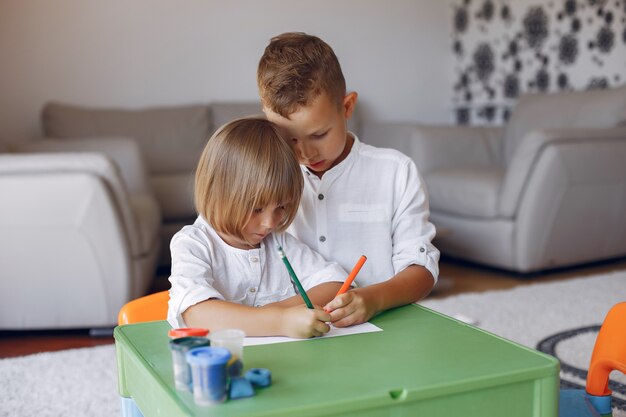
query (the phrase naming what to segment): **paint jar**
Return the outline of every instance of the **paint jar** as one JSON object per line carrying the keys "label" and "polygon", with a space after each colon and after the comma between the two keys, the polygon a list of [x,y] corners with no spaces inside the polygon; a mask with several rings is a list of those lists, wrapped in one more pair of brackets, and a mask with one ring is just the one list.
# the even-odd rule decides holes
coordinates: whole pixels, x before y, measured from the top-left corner
{"label": "paint jar", "polygon": [[184,391],[191,391],[191,374],[189,366],[186,360],[186,353],[192,349],[209,346],[210,342],[206,337],[183,337],[170,340],[169,345],[172,356],[173,367],[175,386],[177,390]]}
{"label": "paint jar", "polygon": [[211,346],[192,349],[186,355],[186,359],[191,369],[193,393],[195,403],[200,406],[204,406],[216,404],[224,402],[227,397],[227,372],[226,365],[231,357],[231,353],[225,348]]}
{"label": "paint jar", "polygon": [[208,337],[209,331],[208,329],[198,328],[178,328],[174,329],[170,329],[168,332],[168,338],[173,339],[184,337],[189,337],[193,336],[198,337]]}
{"label": "paint jar", "polygon": [[213,347],[223,347],[229,350],[232,356],[236,357],[243,365],[243,343],[245,336],[245,331],[238,329],[222,329],[211,332],[209,338]]}

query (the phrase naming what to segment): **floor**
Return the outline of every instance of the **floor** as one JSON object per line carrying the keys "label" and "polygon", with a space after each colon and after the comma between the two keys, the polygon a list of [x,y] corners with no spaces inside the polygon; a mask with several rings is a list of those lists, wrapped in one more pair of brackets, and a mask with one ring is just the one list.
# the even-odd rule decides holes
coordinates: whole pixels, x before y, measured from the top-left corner
{"label": "floor", "polygon": [[[440,262],[440,280],[437,286],[429,296],[431,298],[443,298],[464,293],[513,288],[517,286],[541,282],[546,282],[573,278],[616,271],[626,271],[626,259],[621,259],[588,265],[584,266],[528,275],[520,275],[449,259],[445,259]],[[110,344],[114,342],[109,328],[105,330],[103,335],[91,336],[87,329],[60,331],[0,331],[0,358],[14,357],[42,352],[84,347],[91,347],[104,344]],[[167,289],[166,276],[159,276],[152,290],[156,291]]]}

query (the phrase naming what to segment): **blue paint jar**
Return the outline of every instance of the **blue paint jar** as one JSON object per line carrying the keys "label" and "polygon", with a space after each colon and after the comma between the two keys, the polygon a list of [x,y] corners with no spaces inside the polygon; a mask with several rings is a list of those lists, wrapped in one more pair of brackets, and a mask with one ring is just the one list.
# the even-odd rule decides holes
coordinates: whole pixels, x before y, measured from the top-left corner
{"label": "blue paint jar", "polygon": [[224,402],[227,397],[227,369],[226,365],[231,357],[231,353],[228,349],[219,347],[201,347],[190,350],[186,355],[186,359],[191,369],[192,382],[194,399],[195,403],[200,406],[211,405]]}
{"label": "blue paint jar", "polygon": [[186,355],[189,350],[210,345],[210,341],[203,337],[182,337],[170,341],[169,346],[172,356],[175,386],[177,390],[184,391],[191,391],[191,375],[190,368],[186,360]]}

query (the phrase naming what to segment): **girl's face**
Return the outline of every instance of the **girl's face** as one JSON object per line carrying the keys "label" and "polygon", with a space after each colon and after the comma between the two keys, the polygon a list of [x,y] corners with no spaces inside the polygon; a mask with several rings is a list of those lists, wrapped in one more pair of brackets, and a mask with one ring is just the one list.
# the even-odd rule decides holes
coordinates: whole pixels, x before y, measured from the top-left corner
{"label": "girl's face", "polygon": [[264,207],[257,208],[253,210],[248,221],[244,227],[242,233],[245,241],[229,235],[228,236],[220,235],[225,242],[231,246],[241,249],[249,249],[252,247],[256,248],[260,247],[261,241],[277,227],[285,217],[286,213],[284,204],[271,204]]}

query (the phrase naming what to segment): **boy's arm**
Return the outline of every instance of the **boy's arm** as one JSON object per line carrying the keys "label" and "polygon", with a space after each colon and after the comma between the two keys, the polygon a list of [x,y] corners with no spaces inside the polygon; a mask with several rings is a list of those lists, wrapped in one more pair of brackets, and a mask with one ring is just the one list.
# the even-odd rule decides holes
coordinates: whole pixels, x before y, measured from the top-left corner
{"label": "boy's arm", "polygon": [[330,316],[322,310],[316,309],[308,309],[303,305],[298,305],[285,307],[274,303],[261,307],[252,307],[215,299],[209,299],[189,307],[182,314],[185,323],[190,327],[199,327],[214,330],[226,328],[235,328],[243,330],[247,336],[287,336],[297,338],[306,338],[314,336],[319,336],[326,333],[329,329],[325,322],[330,320]]}
{"label": "boy's arm", "polygon": [[434,279],[431,273],[424,267],[420,265],[411,265],[386,281],[361,288],[353,289],[337,297],[323,308],[330,311],[331,320],[336,327],[343,327],[365,322],[379,312],[418,301],[428,295],[434,285]]}
{"label": "boy's arm", "polygon": [[378,303],[374,303],[376,310],[373,314],[392,308],[416,302],[428,295],[434,286],[434,280],[430,272],[424,267],[420,265],[411,265],[390,279],[386,281],[363,288],[368,296],[378,300]]}
{"label": "boy's arm", "polygon": [[[309,298],[315,306],[323,306],[333,299],[339,290],[342,284],[341,282],[327,282],[318,285],[306,291]],[[304,304],[303,298],[298,293],[296,295],[272,304],[270,305],[277,305],[283,307],[289,307],[297,305]]]}
{"label": "boy's arm", "polygon": [[342,282],[328,282],[317,285],[306,292],[314,305],[322,306],[326,304],[332,300],[342,286]]}

